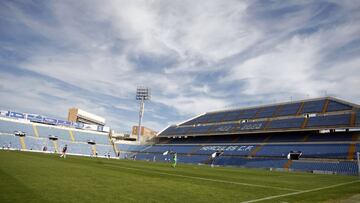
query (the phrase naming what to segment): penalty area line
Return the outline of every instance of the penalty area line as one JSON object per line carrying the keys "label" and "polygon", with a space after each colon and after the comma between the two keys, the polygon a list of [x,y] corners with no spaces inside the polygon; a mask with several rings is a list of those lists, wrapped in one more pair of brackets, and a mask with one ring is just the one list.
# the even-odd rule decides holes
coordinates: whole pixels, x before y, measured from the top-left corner
{"label": "penalty area line", "polygon": [[240,202],[243,203],[250,203],[257,202],[274,199],[282,197],[293,196],[293,195],[297,195],[305,193],[317,191],[326,189],[333,188],[345,185],[354,184],[352,183],[360,182],[360,180],[358,180],[354,181],[348,182],[332,185],[324,187],[317,188],[306,190],[295,192],[279,195],[270,196],[263,198],[246,201]]}
{"label": "penalty area line", "polygon": [[185,175],[162,172],[154,171],[149,171],[139,168],[126,167],[122,166],[117,166],[117,167],[125,169],[141,171],[149,173],[154,173],[158,174],[171,176],[178,177],[193,179],[199,180],[203,180],[212,182],[216,182],[230,184],[246,186],[252,187],[265,188],[275,189],[279,190],[292,191],[292,192],[297,191],[301,191],[296,189],[284,188],[280,187],[272,186],[261,185],[248,183],[236,182],[224,180],[214,179],[201,177]]}

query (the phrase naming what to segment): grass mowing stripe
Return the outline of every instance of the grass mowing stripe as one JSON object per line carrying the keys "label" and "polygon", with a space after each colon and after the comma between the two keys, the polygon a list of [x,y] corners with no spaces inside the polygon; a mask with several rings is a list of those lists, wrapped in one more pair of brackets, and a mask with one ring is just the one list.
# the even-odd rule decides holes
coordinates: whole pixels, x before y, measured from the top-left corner
{"label": "grass mowing stripe", "polygon": [[231,184],[240,185],[253,187],[268,188],[280,190],[292,191],[296,191],[299,192],[300,190],[286,188],[271,186],[261,185],[246,183],[239,182],[227,181],[223,180],[206,178],[200,177],[192,176],[177,174],[161,172],[158,172],[145,170],[141,168],[126,167],[122,166],[118,166],[116,167],[130,170],[135,170],[150,173],[154,173],[164,175],[179,177],[194,179],[201,180],[209,181],[214,182],[226,183]]}
{"label": "grass mowing stripe", "polygon": [[317,191],[326,189],[333,188],[345,185],[354,184],[352,183],[360,182],[360,180],[355,180],[357,181],[354,181],[343,183],[332,185],[324,187],[317,188],[301,191],[290,193],[279,195],[271,196],[263,198],[248,201],[240,202],[243,203],[247,203],[258,202],[267,200],[274,199],[281,197],[291,196],[305,193]]}

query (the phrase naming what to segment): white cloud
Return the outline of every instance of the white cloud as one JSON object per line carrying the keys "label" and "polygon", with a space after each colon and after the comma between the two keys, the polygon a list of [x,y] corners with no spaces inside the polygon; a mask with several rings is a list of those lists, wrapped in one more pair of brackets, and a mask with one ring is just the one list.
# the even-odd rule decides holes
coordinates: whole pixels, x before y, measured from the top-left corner
{"label": "white cloud", "polygon": [[[137,85],[142,84],[153,88],[153,102],[160,110],[148,123],[158,129],[165,125],[161,107],[165,105],[175,112],[179,112],[179,117],[167,118],[171,121],[178,121],[180,117],[222,108],[238,101],[240,94],[244,102],[262,99],[269,101],[276,99],[293,96],[299,98],[320,96],[324,91],[360,102],[360,96],[347,87],[358,85],[360,74],[357,70],[357,61],[358,50],[348,54],[341,51],[360,36],[358,6],[352,6],[355,2],[331,2],[340,8],[326,18],[322,17],[325,8],[314,9],[311,2],[294,2],[265,4],[249,1],[188,1],[106,1],[48,2],[45,10],[52,16],[47,19],[36,17],[34,13],[27,13],[15,4],[6,3],[12,14],[7,17],[25,33],[30,33],[44,40],[30,45],[12,44],[7,47],[24,55],[24,59],[13,63],[18,67],[50,77],[84,90],[92,96],[78,94],[75,90],[65,91],[50,82],[39,81],[34,78],[22,78],[23,82],[6,89],[24,97],[24,101],[16,100],[16,96],[2,91],[3,104],[21,107],[24,103],[29,104],[27,108],[43,112],[49,111],[57,115],[63,115],[67,105],[78,105],[108,118],[116,125],[131,125],[136,122],[137,115],[128,115],[130,111],[136,112],[134,105],[129,105],[134,99],[134,93]],[[113,101],[90,102],[88,97],[95,98],[100,94],[122,99],[127,102],[118,104]],[[60,101],[52,100],[51,104],[46,103],[41,93],[64,99]],[[3,76],[0,84],[4,86],[16,78],[9,74]],[[109,105],[128,114],[120,115],[105,107]],[[54,105],[60,105],[58,109],[51,111]],[[144,60],[145,55],[150,61]]]}
{"label": "white cloud", "polygon": [[[295,35],[290,38],[275,45],[272,49],[253,57],[251,57],[233,67],[226,77],[220,81],[226,83],[237,81],[245,82],[245,86],[242,89],[242,93],[249,95],[270,95],[274,98],[281,96],[285,93],[294,96],[298,98],[323,96],[325,92],[335,95],[344,95],[343,89],[347,89],[348,83],[350,82],[355,84],[357,80],[354,78],[360,78],[360,72],[355,70],[354,65],[359,60],[355,58],[349,58],[345,61],[341,60],[341,56],[337,59],[327,58],[333,54],[341,55],[342,53],[340,48],[346,45],[354,39],[360,32],[360,26],[349,23],[327,29],[322,29],[315,33],[307,35],[301,34]],[[349,91],[348,94],[357,94]],[[349,77],[349,80],[344,79]]]}
{"label": "white cloud", "polygon": [[299,37],[295,37],[279,45],[270,52],[247,60],[243,63],[233,68],[228,77],[222,80],[226,81],[237,80],[243,80],[247,83],[243,89],[243,93],[251,95],[262,94],[267,94],[276,91],[280,92],[296,92],[300,94],[310,94],[316,96],[317,90],[308,87],[312,85],[313,81],[312,77],[313,67],[318,61],[318,56],[316,55],[317,49],[317,44],[310,39],[300,39]]}
{"label": "white cloud", "polygon": [[205,96],[189,97],[180,96],[176,96],[172,98],[166,97],[159,97],[154,99],[154,101],[163,103],[169,105],[174,108],[178,109],[179,113],[179,114],[186,115],[193,115],[203,113],[207,111],[212,111],[217,109],[222,108],[229,104],[225,100],[221,99],[217,99]]}

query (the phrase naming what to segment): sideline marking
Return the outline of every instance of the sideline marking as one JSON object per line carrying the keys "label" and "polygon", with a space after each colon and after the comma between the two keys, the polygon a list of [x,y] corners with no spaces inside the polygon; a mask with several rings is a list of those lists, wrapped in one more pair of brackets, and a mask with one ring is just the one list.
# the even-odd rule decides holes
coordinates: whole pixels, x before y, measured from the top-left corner
{"label": "sideline marking", "polygon": [[301,191],[295,192],[279,195],[271,196],[263,198],[257,199],[246,201],[240,202],[243,203],[249,203],[262,201],[267,200],[273,199],[281,197],[296,195],[306,193],[315,191],[322,190],[330,188],[334,188],[340,186],[346,185],[358,182],[360,182],[360,180],[355,180],[357,181],[354,181],[343,183],[332,185],[324,187],[323,187],[312,189]]}
{"label": "sideline marking", "polygon": [[302,190],[300,190],[285,188],[273,186],[260,185],[248,183],[236,182],[223,180],[207,178],[192,176],[177,174],[163,172],[153,171],[149,171],[142,169],[138,168],[126,167],[122,166],[118,166],[116,167],[132,170],[142,171],[144,172],[160,174],[164,175],[180,177],[193,179],[210,181],[215,182],[226,183],[231,184],[248,186],[253,187],[265,188],[269,188],[273,189],[291,191],[296,191],[298,192]]}

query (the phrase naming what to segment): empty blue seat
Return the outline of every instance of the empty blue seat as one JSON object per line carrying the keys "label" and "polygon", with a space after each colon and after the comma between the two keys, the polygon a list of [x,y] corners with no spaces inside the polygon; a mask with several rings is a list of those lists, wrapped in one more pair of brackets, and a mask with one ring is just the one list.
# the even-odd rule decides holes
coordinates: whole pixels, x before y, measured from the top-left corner
{"label": "empty blue seat", "polygon": [[351,110],[352,108],[352,106],[346,104],[340,103],[336,101],[329,101],[328,107],[327,108],[327,112],[340,111],[347,110]]}
{"label": "empty blue seat", "polygon": [[51,126],[49,126],[37,125],[38,133],[40,137],[48,138],[50,136],[55,136],[59,138],[59,139],[66,140],[71,140],[70,133],[69,135],[69,130],[65,129],[61,129],[57,127]]}
{"label": "empty blue seat", "polygon": [[304,121],[304,118],[293,118],[289,119],[285,119],[275,120],[271,121],[268,127],[270,129],[279,129],[296,128],[300,128],[302,125]]}
{"label": "empty blue seat", "polygon": [[7,148],[9,145],[10,143],[10,148],[21,149],[21,145],[19,139],[19,137],[12,135],[10,135],[0,134],[0,147],[3,148]]}
{"label": "empty blue seat", "polygon": [[302,110],[301,113],[317,113],[322,112],[325,102],[325,100],[319,100],[315,101],[310,101],[304,102],[304,105]]}
{"label": "empty blue seat", "polygon": [[75,141],[87,142],[91,140],[95,142],[97,144],[110,144],[109,138],[107,134],[105,133],[101,133],[86,131],[73,131],[73,135],[75,139]]}
{"label": "empty blue seat", "polygon": [[257,115],[256,118],[271,118],[274,114],[278,107],[279,106],[269,106],[271,107],[266,107],[261,109]]}
{"label": "empty blue seat", "polygon": [[350,161],[331,162],[321,161],[310,161],[312,162],[306,161],[293,161],[290,168],[293,169],[297,170],[310,171],[328,171],[341,174],[345,174],[356,175],[358,171],[357,172],[358,168],[356,162]]}
{"label": "empty blue seat", "polygon": [[280,116],[295,115],[300,107],[301,103],[289,103],[291,104],[286,104],[281,106],[279,111],[276,114],[276,116]]}
{"label": "empty blue seat", "polygon": [[283,145],[277,144],[270,144],[263,146],[261,150],[257,152],[257,156],[275,156],[286,157],[289,152],[292,151],[300,151],[303,153],[302,157],[309,157],[332,158],[346,158],[348,154],[349,144],[281,144]]}
{"label": "empty blue seat", "polygon": [[13,121],[0,120],[0,132],[4,133],[8,133],[13,134],[15,130],[16,131],[20,131],[24,132],[29,135],[33,135],[34,133],[32,127],[33,126],[29,123],[24,123]]}
{"label": "empty blue seat", "polygon": [[350,114],[341,114],[339,115],[330,115],[322,116],[312,117],[308,119],[307,127],[316,127],[329,126],[327,127],[336,126],[349,126],[350,122]]}

